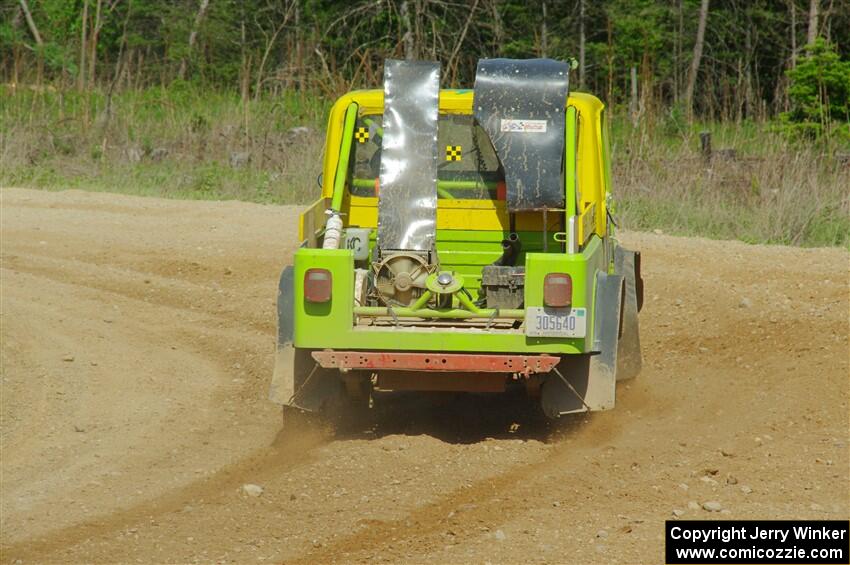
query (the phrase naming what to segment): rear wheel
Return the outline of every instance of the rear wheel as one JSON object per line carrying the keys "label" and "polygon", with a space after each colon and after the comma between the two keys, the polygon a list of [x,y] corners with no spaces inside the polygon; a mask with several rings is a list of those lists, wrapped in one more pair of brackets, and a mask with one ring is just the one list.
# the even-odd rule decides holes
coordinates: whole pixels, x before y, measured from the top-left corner
{"label": "rear wheel", "polygon": [[282,408],[282,428],[285,430],[292,430],[312,428],[319,423],[319,417],[315,414],[296,407],[284,405]]}
{"label": "rear wheel", "polygon": [[293,368],[294,395],[282,409],[283,425],[290,428],[296,428],[301,425],[311,426],[329,424],[336,428],[343,428],[354,422],[362,420],[364,414],[368,413],[371,382],[356,372],[342,374],[336,369],[322,368],[312,356],[312,350],[296,348],[294,353]]}
{"label": "rear wheel", "polygon": [[590,372],[590,356],[583,354],[563,355],[555,369],[547,374],[541,388],[540,401],[541,408],[546,417],[550,419],[557,419],[566,414],[587,411],[584,397],[588,388]]}
{"label": "rear wheel", "polygon": [[339,378],[339,382],[335,392],[324,405],[321,411],[322,418],[333,426],[334,430],[339,434],[354,433],[360,432],[371,426],[373,419],[373,412],[370,407],[371,389],[371,382],[366,375],[348,374]]}

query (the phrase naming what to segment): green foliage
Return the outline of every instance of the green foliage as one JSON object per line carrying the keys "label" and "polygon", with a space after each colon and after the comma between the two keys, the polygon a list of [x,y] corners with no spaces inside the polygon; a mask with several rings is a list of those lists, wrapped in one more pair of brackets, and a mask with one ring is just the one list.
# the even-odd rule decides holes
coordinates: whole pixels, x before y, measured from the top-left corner
{"label": "green foliage", "polygon": [[[668,233],[740,240],[755,243],[813,246],[850,246],[850,170],[844,165],[836,140],[824,140],[817,144],[789,143],[786,136],[774,131],[770,125],[748,121],[741,123],[696,123],[678,130],[665,124],[649,133],[646,128],[633,128],[628,120],[619,119],[612,124],[613,171],[618,220],[626,229],[647,230],[660,229]],[[715,157],[708,163],[699,154],[697,133],[711,131]],[[735,149],[736,157],[725,156],[720,149]]]}
{"label": "green foliage", "polygon": [[613,31],[617,41],[618,64],[624,67],[629,67],[642,64],[645,55],[649,57],[657,64],[659,59],[663,60],[664,55],[663,50],[670,52],[673,25],[670,19],[671,12],[666,6],[653,0],[615,0],[609,3],[607,14],[613,23]]}
{"label": "green foliage", "polygon": [[829,132],[836,125],[838,134],[848,134],[847,127],[850,122],[850,60],[842,60],[834,46],[819,37],[815,43],[806,47],[806,56],[799,61],[796,67],[786,72],[792,83],[788,91],[793,105],[792,110],[782,114],[780,118],[787,131],[793,135],[809,137],[816,137]]}
{"label": "green foliage", "polygon": [[[700,0],[479,0],[475,2],[420,0],[211,0],[190,48],[189,41],[201,3],[197,0],[102,1],[96,45],[93,36],[98,0],[28,0],[43,45],[38,47],[17,0],[0,1],[0,82],[17,84],[0,92],[0,184],[88,188],[190,198],[236,198],[267,202],[301,202],[314,198],[325,118],[334,97],[349,89],[379,87],[385,58],[402,58],[412,43],[414,57],[441,61],[443,86],[470,87],[478,60],[485,57],[549,57],[567,60],[580,54],[580,7],[584,6],[585,60],[583,90],[597,94],[610,106],[615,183],[625,226],[750,240],[815,245],[848,243],[847,172],[839,163],[842,140],[850,142],[850,3],[834,2],[821,12],[819,29],[833,42],[816,41],[790,72],[793,44],[801,45],[807,33],[808,0],[711,0],[702,63],[696,76],[693,113],[684,107],[683,95],[695,42]],[[744,159],[708,169],[696,153],[696,132],[712,130],[714,148],[735,148]],[[638,70],[638,125],[624,115],[630,101],[630,67]],[[251,153],[248,165],[233,166],[229,158],[236,153]],[[295,125],[311,128],[308,138],[289,135]],[[83,7],[87,6],[87,44],[82,45]],[[763,124],[776,116],[778,136]],[[89,57],[95,51],[94,73]]]}
{"label": "green foliage", "polygon": [[[470,87],[478,59],[485,57],[577,57],[580,46],[579,24],[584,23],[586,63],[581,71],[586,90],[602,95],[612,107],[628,104],[630,67],[637,66],[640,98],[648,106],[647,115],[682,99],[694,45],[700,0],[480,0],[473,2],[422,0],[214,0],[206,4],[193,0],[134,0],[130,2],[102,1],[98,20],[96,0],[30,0],[28,4],[45,45],[38,49],[16,1],[0,2],[0,74],[3,80],[35,81],[37,71],[59,88],[76,84],[83,52],[91,53],[94,26],[98,27],[94,84],[107,87],[119,72],[117,89],[172,84],[182,75],[188,83],[207,88],[247,91],[248,96],[298,89],[331,97],[351,88],[378,86],[384,58],[403,57],[411,44],[413,57],[442,61],[444,86]],[[806,0],[711,0],[702,66],[698,72],[694,100],[696,114],[711,119],[762,119],[786,110],[786,71],[792,58],[792,34],[799,44],[806,35]],[[820,28],[828,33],[841,60],[850,58],[850,4],[839,2],[822,12]],[[788,114],[790,123],[821,123],[805,103]],[[82,47],[83,7],[87,6],[87,44]],[[818,51],[813,57],[827,64],[828,53]],[[792,14],[796,15],[796,27],[790,24]],[[192,47],[188,37],[197,31]],[[199,6],[208,6],[201,18]],[[90,61],[84,66],[91,76]]]}

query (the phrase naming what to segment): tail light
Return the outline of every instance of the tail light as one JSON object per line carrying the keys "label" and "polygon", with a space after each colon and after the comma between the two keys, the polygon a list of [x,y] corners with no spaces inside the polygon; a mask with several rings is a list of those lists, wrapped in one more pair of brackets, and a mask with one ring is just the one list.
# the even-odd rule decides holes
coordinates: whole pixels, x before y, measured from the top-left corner
{"label": "tail light", "polygon": [[322,303],[330,301],[332,292],[332,274],[328,269],[312,268],[306,271],[304,277],[304,297],[307,302],[318,303]]}
{"label": "tail light", "polygon": [[550,273],[545,276],[544,283],[544,305],[552,307],[567,307],[571,306],[572,292],[572,280],[570,274],[560,273]]}

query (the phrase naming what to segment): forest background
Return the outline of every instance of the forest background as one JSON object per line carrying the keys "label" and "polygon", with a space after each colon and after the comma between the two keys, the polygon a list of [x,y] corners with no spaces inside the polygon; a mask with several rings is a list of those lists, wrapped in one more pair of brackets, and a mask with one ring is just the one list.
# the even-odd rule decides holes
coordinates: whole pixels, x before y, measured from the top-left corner
{"label": "forest background", "polygon": [[316,197],[326,114],[335,97],[350,89],[380,87],[386,57],[440,60],[444,87],[471,87],[479,58],[495,57],[576,59],[570,88],[594,93],[608,105],[612,125],[614,180],[618,222],[627,228],[795,245],[850,245],[850,0],[355,0],[0,0],[0,186],[99,190],[181,198],[236,199],[280,203],[305,203]]}

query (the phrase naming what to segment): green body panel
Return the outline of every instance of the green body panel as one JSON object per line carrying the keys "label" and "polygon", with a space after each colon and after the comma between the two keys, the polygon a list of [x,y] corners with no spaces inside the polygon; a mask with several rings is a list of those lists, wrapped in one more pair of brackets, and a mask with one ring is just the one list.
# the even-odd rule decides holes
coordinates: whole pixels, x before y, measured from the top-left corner
{"label": "green body panel", "polygon": [[356,104],[352,103],[348,107],[346,111],[343,132],[342,144],[336,176],[334,180],[334,188],[331,209],[337,212],[341,210],[342,201],[345,190],[345,184],[351,150],[351,146],[358,108]]}
{"label": "green body panel", "polygon": [[[295,252],[294,263],[295,298],[294,303],[295,325],[294,342],[297,347],[310,347],[302,344],[309,335],[320,341],[339,329],[351,327],[353,319],[354,287],[354,269],[353,252],[346,249],[329,250],[313,248],[301,248]],[[332,299],[327,303],[309,303],[304,298],[303,280],[305,272],[311,268],[324,268],[332,273]]]}
{"label": "green body panel", "polygon": [[[543,289],[545,276],[549,273],[567,273],[571,275],[573,288],[572,306],[576,308],[586,308],[588,316],[586,338],[579,340],[565,340],[581,343],[580,350],[586,352],[591,350],[594,325],[595,287],[596,274],[607,270],[602,240],[594,235],[588,242],[582,252],[577,254],[545,253],[527,254],[526,262],[525,306],[543,306]],[[558,338],[537,338],[555,344],[566,341]]]}
{"label": "green body panel", "polygon": [[[525,306],[542,306],[543,280],[548,272],[562,272],[570,274],[573,280],[573,306],[588,308],[587,338],[549,338],[527,337],[522,330],[419,327],[354,326],[354,259],[351,251],[299,248],[294,257],[295,320],[294,345],[299,348],[414,351],[486,351],[502,353],[579,353],[590,351],[593,332],[594,281],[597,272],[607,270],[603,248],[599,239],[594,237],[579,254],[570,255],[559,252],[542,253],[530,252],[525,254],[526,277],[525,292]],[[437,236],[442,268],[452,268],[466,275],[464,267],[480,276],[480,269],[498,256],[498,246],[464,252],[442,248],[456,246],[459,240],[455,237],[450,245]],[[307,303],[304,299],[303,286],[304,274],[308,268],[325,268],[332,273],[332,300],[324,304]],[[477,234],[479,244],[489,243],[482,238],[502,235],[495,232],[467,232]],[[478,281],[466,279],[466,287],[477,287]]]}
{"label": "green body panel", "polygon": [[[509,231],[446,230],[437,229],[437,245],[441,268],[457,272],[464,276],[466,288],[477,298],[477,292],[480,287],[481,268],[492,263],[502,254],[501,242],[509,236]],[[522,266],[525,262],[526,254],[543,251],[543,232],[521,231],[516,233],[522,242],[522,250],[518,257],[517,264]],[[560,250],[562,244],[554,239],[554,232],[548,232],[548,248],[552,251]],[[375,230],[370,236],[370,255],[375,242]]]}

